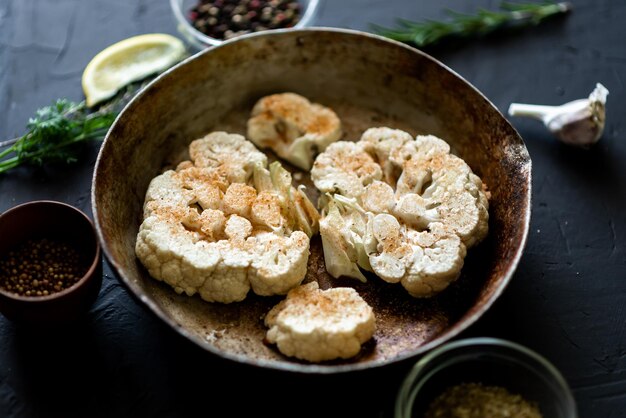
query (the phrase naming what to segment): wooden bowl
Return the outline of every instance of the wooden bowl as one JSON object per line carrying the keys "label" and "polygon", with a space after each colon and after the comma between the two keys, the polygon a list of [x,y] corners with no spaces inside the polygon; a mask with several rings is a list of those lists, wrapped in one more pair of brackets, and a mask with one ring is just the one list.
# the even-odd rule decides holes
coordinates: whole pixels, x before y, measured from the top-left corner
{"label": "wooden bowl", "polygon": [[94,226],[90,219],[79,209],[61,202],[41,200],[24,203],[6,211],[0,217],[0,256],[4,256],[9,250],[33,238],[44,238],[60,240],[68,243],[78,251],[87,272],[72,286],[46,296],[22,296],[0,289],[0,310],[4,316],[16,322],[31,325],[50,325],[66,323],[78,319],[88,310],[95,300],[101,287],[102,279],[102,263],[101,250]]}
{"label": "wooden bowl", "polygon": [[[413,48],[369,34],[345,30],[312,28],[299,30],[273,31],[238,38],[193,56],[157,78],[124,109],[104,141],[95,170],[92,191],[94,217],[104,251],[122,281],[139,300],[182,335],[212,353],[235,361],[276,369],[316,373],[334,373],[382,366],[412,358],[440,345],[471,325],[493,304],[508,283],[522,255],[530,220],[531,162],[523,140],[490,101],[457,74],[434,59]],[[245,301],[227,305],[203,302],[200,298],[177,295],[170,287],[150,278],[133,252],[146,190],[151,179],[173,163],[191,141],[217,129],[245,134],[246,121],[255,101],[266,94],[293,91],[336,110],[346,131],[344,139],[357,140],[365,129],[376,126],[398,127],[409,132],[434,134],[448,141],[456,154],[463,157],[488,186],[491,192],[489,237],[469,252],[460,279],[435,298],[412,299],[403,288],[372,277],[366,285],[354,280],[333,280],[325,271],[319,239],[313,239],[306,281],[317,280],[322,288],[352,285],[375,309],[378,327],[374,338],[356,358],[320,364],[310,364],[289,359],[262,342],[266,331],[261,318],[280,298],[249,295]],[[307,172],[302,174],[300,183],[307,184],[313,201],[318,201]]]}

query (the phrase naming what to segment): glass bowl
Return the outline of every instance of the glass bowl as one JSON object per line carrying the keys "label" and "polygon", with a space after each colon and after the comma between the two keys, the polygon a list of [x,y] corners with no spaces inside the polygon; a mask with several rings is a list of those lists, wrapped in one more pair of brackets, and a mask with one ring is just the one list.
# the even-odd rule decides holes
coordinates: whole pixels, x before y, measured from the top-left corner
{"label": "glass bowl", "polygon": [[[170,0],[170,5],[176,21],[177,28],[186,41],[196,50],[201,50],[213,46],[220,45],[224,40],[211,37],[194,28],[187,17],[187,13],[192,7],[198,3],[198,0]],[[300,20],[291,28],[301,28],[311,26],[316,15],[319,4],[319,0],[298,0],[301,5],[301,14]]]}
{"label": "glass bowl", "polygon": [[395,411],[395,418],[422,418],[433,400],[448,388],[463,383],[477,382],[487,386],[497,386],[505,388],[511,393],[518,394],[538,407],[544,418],[577,418],[575,401],[566,382],[558,370],[547,360],[533,351],[516,343],[492,338],[472,338],[452,342],[432,351],[416,363],[403,382],[396,398]]}

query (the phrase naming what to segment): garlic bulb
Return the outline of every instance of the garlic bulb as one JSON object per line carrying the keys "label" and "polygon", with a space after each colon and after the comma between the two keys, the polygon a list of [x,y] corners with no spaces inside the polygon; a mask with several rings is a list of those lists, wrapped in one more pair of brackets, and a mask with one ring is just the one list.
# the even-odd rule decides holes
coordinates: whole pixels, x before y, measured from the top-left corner
{"label": "garlic bulb", "polygon": [[602,135],[605,124],[605,109],[606,99],[609,93],[607,89],[601,84],[597,83],[595,88],[588,98],[576,100],[557,106],[549,106],[512,103],[508,110],[509,116],[518,116],[534,118],[542,121],[546,127],[562,141],[567,144],[582,147],[589,147],[598,141]]}

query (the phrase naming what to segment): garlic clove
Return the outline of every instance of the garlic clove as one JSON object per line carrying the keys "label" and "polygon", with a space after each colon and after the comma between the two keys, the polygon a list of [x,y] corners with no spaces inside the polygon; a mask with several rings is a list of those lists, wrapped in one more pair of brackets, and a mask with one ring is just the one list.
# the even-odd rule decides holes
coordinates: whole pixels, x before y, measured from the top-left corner
{"label": "garlic clove", "polygon": [[601,138],[605,124],[605,108],[608,91],[602,84],[598,83],[588,98],[576,100],[557,106],[532,105],[516,103],[511,104],[508,111],[510,116],[528,117],[540,120],[562,142],[572,146],[588,147],[594,144]]}

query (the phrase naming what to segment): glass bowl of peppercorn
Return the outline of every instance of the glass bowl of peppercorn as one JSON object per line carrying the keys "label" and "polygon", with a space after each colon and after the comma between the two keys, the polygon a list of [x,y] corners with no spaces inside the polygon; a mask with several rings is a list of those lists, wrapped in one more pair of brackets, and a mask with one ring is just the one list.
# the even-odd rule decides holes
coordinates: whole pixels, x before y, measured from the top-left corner
{"label": "glass bowl of peppercorn", "polygon": [[577,413],[574,398],[565,380],[557,369],[546,359],[535,352],[519,344],[495,338],[473,338],[458,340],[435,349],[417,362],[402,383],[396,399],[395,418],[472,418],[483,417],[498,418],[505,417],[528,418],[577,418]]}
{"label": "glass bowl of peppercorn", "polygon": [[171,7],[176,20],[178,29],[191,46],[199,50],[220,44],[225,40],[241,35],[271,29],[300,28],[312,25],[320,0],[170,0]]}
{"label": "glass bowl of peppercorn", "polygon": [[33,201],[16,206],[0,215],[0,300],[0,312],[11,321],[33,324],[49,324],[69,322],[80,317],[95,301],[102,283],[102,263],[100,245],[92,222],[82,211],[70,205],[54,201]]}

